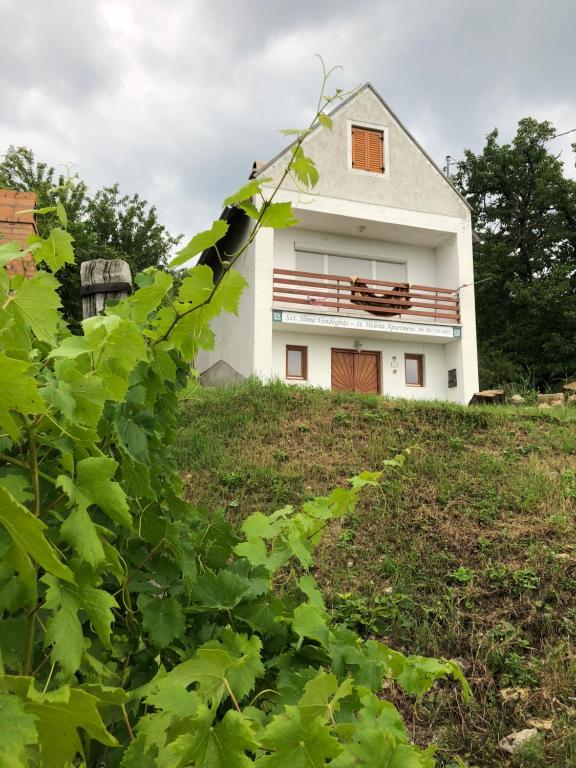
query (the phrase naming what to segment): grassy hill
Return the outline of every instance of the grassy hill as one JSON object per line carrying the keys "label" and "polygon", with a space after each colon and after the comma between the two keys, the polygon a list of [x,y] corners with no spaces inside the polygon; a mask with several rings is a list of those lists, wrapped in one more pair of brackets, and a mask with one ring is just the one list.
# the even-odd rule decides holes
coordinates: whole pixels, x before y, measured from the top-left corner
{"label": "grassy hill", "polygon": [[[384,460],[409,447],[411,452],[404,469],[389,472],[381,486],[366,493],[355,518],[331,527],[321,548],[315,574],[335,615],[367,636],[379,636],[392,646],[409,652],[458,659],[475,692],[475,704],[464,705],[454,688],[439,688],[414,708],[394,690],[385,693],[407,712],[415,741],[438,741],[445,764],[451,766],[456,752],[482,768],[501,766],[576,766],[576,538],[576,408],[461,407],[435,403],[410,403],[373,397],[250,383],[230,390],[201,390],[183,405],[177,449],[188,498],[205,509],[225,507],[234,521],[255,510],[269,511],[327,491],[358,471],[381,469]],[[521,756],[508,757],[497,748],[498,740],[512,731],[533,726],[535,721],[542,736]]]}

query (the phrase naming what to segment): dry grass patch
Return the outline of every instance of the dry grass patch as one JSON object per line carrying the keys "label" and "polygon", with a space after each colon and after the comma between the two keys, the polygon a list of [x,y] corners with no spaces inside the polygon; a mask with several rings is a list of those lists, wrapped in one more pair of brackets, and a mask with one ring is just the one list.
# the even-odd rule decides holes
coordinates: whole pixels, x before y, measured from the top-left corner
{"label": "dry grass patch", "polygon": [[[444,685],[420,703],[410,720],[415,740],[437,739],[446,766],[458,755],[481,767],[576,766],[575,698],[576,581],[575,526],[576,476],[576,410],[560,409],[461,407],[436,403],[412,403],[252,383],[226,391],[202,390],[194,401],[183,404],[178,449],[188,499],[205,508],[225,507],[234,521],[259,508],[265,512],[328,491],[362,469],[377,470],[395,453],[412,447],[411,456],[402,472],[388,475],[382,485],[366,493],[355,517],[331,526],[319,551],[316,573],[335,616],[367,636],[379,636],[399,649],[460,660],[476,693],[473,707],[463,707],[456,690]],[[497,741],[509,732],[526,727],[529,719],[552,721],[552,728],[542,732],[542,744],[533,754],[516,759],[499,752]],[[400,707],[412,712],[413,706],[394,692]]]}

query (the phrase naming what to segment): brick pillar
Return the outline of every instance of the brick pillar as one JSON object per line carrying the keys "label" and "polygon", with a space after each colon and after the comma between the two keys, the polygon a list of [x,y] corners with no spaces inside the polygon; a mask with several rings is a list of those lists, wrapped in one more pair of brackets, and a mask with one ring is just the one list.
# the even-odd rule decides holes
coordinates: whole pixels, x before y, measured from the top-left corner
{"label": "brick pillar", "polygon": [[5,266],[9,274],[24,274],[28,277],[36,271],[35,263],[31,254],[25,252],[28,235],[37,232],[33,212],[18,215],[20,211],[29,210],[35,208],[36,196],[34,192],[19,192],[11,190],[0,189],[0,245],[7,242],[17,241],[24,252],[21,258],[13,260]]}

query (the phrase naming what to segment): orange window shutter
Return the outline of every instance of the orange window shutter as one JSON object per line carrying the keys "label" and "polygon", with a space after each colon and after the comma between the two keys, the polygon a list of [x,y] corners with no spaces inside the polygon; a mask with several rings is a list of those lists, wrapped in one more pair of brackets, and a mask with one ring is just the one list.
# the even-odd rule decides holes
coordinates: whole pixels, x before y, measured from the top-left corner
{"label": "orange window shutter", "polygon": [[359,169],[378,173],[382,173],[384,169],[383,146],[383,132],[379,130],[356,127],[352,127],[352,168]]}
{"label": "orange window shutter", "polygon": [[361,169],[366,170],[368,159],[366,133],[368,132],[364,129],[353,127],[352,130],[352,167],[356,169]]}
{"label": "orange window shutter", "polygon": [[383,135],[381,131],[371,130],[367,132],[367,170],[378,173],[382,173],[384,168],[383,157]]}

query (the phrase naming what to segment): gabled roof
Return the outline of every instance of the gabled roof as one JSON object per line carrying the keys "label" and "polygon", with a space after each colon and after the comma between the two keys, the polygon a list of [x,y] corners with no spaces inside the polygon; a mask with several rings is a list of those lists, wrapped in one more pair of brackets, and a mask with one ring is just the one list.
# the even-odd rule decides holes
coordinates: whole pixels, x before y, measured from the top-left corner
{"label": "gabled roof", "polygon": [[[389,113],[406,135],[422,153],[467,207],[467,209],[473,210],[468,202],[402,122],[370,82],[359,87],[327,114],[332,118],[340,110],[365,90],[369,89]],[[247,233],[250,222],[249,217],[239,208],[233,206],[224,208],[220,218],[229,224],[229,230],[220,246],[225,252],[233,252]],[[217,279],[223,270],[221,262],[214,247],[210,247],[201,253],[198,264],[208,264],[212,269]],[[275,163],[296,144],[296,139],[269,161],[265,163],[259,162],[254,163],[250,177],[253,178],[263,173]],[[317,123],[310,135],[321,127]],[[478,237],[474,232],[473,236]]]}
{"label": "gabled roof", "polygon": [[[444,181],[448,184],[467,207],[472,210],[470,205],[460,192],[440,168],[428,153],[416,139],[370,82],[367,82],[355,90],[331,111],[327,115],[332,118],[345,106],[367,89],[371,91],[389,113],[413,144],[420,150],[435,169],[442,177]],[[297,140],[295,140],[279,152],[276,156],[266,163],[254,169],[253,175],[256,176],[263,173],[276,162],[295,145]],[[316,124],[313,129],[310,135],[320,128],[320,124]]]}

